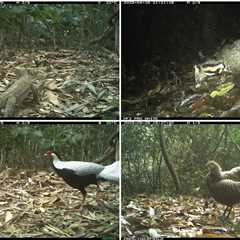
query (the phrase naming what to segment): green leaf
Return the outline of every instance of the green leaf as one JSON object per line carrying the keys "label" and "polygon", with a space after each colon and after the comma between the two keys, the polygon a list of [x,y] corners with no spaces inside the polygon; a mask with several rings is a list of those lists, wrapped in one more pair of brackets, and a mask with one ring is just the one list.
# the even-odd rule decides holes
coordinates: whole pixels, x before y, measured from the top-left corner
{"label": "green leaf", "polygon": [[217,89],[212,92],[211,92],[210,96],[213,98],[217,96],[223,96],[225,95],[234,88],[235,84],[232,82],[231,82],[224,84],[220,85]]}
{"label": "green leaf", "polygon": [[88,83],[87,82],[86,86],[90,91],[91,92],[96,96],[97,96],[97,93],[95,88],[92,84]]}

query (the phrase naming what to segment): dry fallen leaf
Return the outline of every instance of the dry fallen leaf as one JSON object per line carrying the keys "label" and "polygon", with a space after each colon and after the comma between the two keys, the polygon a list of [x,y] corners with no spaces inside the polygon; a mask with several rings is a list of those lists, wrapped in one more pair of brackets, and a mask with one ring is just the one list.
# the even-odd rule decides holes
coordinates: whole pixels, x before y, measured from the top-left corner
{"label": "dry fallen leaf", "polygon": [[13,216],[11,212],[9,211],[7,211],[5,217],[5,223],[6,223],[12,220]]}
{"label": "dry fallen leaf", "polygon": [[60,103],[58,99],[58,96],[54,93],[51,91],[46,91],[46,95],[49,101],[53,104],[57,106],[61,104]]}
{"label": "dry fallen leaf", "polygon": [[55,90],[59,87],[58,86],[56,82],[55,79],[50,80],[46,85],[46,89],[47,88],[50,90]]}

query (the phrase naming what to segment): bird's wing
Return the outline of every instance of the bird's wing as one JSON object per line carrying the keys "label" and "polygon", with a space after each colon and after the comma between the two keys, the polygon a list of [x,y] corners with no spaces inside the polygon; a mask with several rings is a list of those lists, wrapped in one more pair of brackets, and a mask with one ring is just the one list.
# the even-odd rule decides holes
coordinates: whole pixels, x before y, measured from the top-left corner
{"label": "bird's wing", "polygon": [[228,171],[223,171],[222,173],[222,177],[225,179],[230,179],[238,181],[240,181],[240,167],[235,167]]}
{"label": "bird's wing", "polygon": [[225,179],[220,181],[219,181],[210,185],[210,191],[211,195],[215,198],[215,200],[219,201],[219,202],[227,205],[231,205],[240,202],[240,182],[237,182],[229,179]]}
{"label": "bird's wing", "polygon": [[103,179],[117,183],[119,182],[119,161],[114,162],[113,164],[105,166],[105,168],[101,171],[97,177],[101,179],[101,178]]}
{"label": "bird's wing", "polygon": [[96,163],[89,162],[71,161],[58,161],[53,163],[55,167],[56,168],[60,170],[63,169],[68,169],[74,171],[75,174],[81,176],[83,176],[91,174],[99,174],[104,168],[104,166]]}

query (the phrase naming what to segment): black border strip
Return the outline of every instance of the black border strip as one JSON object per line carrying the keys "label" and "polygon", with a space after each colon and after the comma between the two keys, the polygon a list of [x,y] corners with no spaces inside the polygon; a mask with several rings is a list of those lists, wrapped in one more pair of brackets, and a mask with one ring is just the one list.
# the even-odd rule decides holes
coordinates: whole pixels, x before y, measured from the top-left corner
{"label": "black border strip", "polygon": [[133,124],[140,125],[152,125],[156,124],[163,125],[168,125],[170,126],[178,124],[196,125],[208,124],[209,125],[220,124],[224,125],[225,124],[236,124],[240,125],[240,121],[187,121],[180,121],[182,122],[176,121],[163,121],[165,122],[157,121],[150,121],[140,122],[142,121],[137,122],[131,121],[127,121],[129,122],[121,122],[121,125],[129,125]]}
{"label": "black border strip", "polygon": [[11,4],[20,4],[24,5],[31,4],[63,4],[116,4],[118,3],[119,5],[119,1],[118,0],[106,1],[74,1],[50,1],[52,0],[46,1],[27,1],[21,0],[23,1],[11,1],[13,2],[6,1],[2,1],[1,0],[0,5]]}
{"label": "black border strip", "polygon": [[174,117],[170,118],[152,117],[122,117],[122,119],[120,119],[124,122],[125,121],[154,121],[152,120],[162,121],[160,120],[168,121],[172,120],[175,121],[179,120],[184,121],[200,121],[204,120],[209,121],[218,121],[223,120],[228,121],[232,120],[239,121],[240,119],[240,115],[239,117],[227,118],[215,118],[217,117],[209,118],[203,118],[195,117],[197,118],[187,117]]}
{"label": "black border strip", "polygon": [[70,124],[68,125],[75,124],[87,124],[104,125],[118,125],[120,126],[119,122],[115,121],[115,122],[110,121],[110,122],[101,121],[97,122],[99,121],[94,122],[96,121],[81,122],[76,121],[78,122],[61,121],[52,121],[50,122],[46,121],[42,122],[44,121],[21,121],[23,120],[15,121],[10,121],[12,122],[5,121],[1,121],[0,119],[0,131],[1,129],[1,125],[13,124],[16,125],[22,125],[39,124]]}

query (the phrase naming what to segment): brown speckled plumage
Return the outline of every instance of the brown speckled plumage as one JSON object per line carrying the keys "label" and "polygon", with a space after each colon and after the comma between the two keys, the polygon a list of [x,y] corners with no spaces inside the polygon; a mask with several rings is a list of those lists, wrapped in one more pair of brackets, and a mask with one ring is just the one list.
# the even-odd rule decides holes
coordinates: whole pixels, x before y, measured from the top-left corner
{"label": "brown speckled plumage", "polygon": [[[228,214],[229,215],[232,208],[234,204],[240,203],[240,181],[235,181],[231,179],[239,179],[238,177],[240,173],[240,167],[237,167],[232,169],[228,171],[222,171],[222,168],[216,162],[212,161],[211,161],[207,163],[207,165],[209,169],[209,173],[207,176],[207,184],[209,191],[210,195],[218,202],[229,207],[230,208]],[[226,213],[226,209],[224,213]]]}

